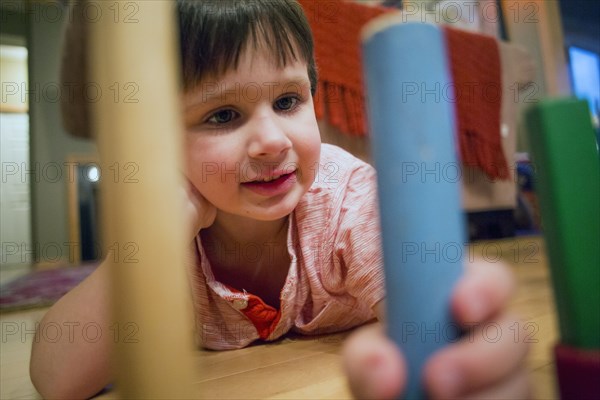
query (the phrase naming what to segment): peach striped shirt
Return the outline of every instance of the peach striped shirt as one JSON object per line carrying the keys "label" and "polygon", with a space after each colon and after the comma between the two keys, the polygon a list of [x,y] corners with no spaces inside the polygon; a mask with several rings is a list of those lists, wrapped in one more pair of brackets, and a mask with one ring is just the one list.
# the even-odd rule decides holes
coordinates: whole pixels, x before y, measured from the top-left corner
{"label": "peach striped shirt", "polygon": [[[264,340],[275,340],[290,331],[311,335],[342,331],[364,323],[375,317],[372,307],[385,297],[384,277],[376,189],[376,177],[374,168],[336,146],[323,144],[317,179],[289,217],[287,245],[291,262],[285,283],[281,291],[279,315]],[[244,311],[250,301],[256,306],[256,297],[230,288],[215,279],[198,235],[196,242],[197,258],[200,262],[191,273],[193,300],[196,312],[196,325],[199,344],[207,348],[219,350],[241,348],[262,337]]]}

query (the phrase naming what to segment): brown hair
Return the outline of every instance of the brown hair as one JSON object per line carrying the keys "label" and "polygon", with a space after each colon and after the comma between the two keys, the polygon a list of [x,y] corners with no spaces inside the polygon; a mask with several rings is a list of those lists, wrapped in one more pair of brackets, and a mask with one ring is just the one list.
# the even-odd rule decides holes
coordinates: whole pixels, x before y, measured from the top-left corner
{"label": "brown hair", "polygon": [[180,40],[184,89],[189,89],[207,76],[219,76],[232,67],[237,68],[240,56],[251,44],[254,50],[264,44],[273,56],[279,68],[285,66],[290,60],[306,62],[312,93],[316,90],[317,75],[313,51],[313,41],[310,27],[300,5],[295,0],[214,0],[208,1],[186,0],[178,0],[178,5],[180,28]]}

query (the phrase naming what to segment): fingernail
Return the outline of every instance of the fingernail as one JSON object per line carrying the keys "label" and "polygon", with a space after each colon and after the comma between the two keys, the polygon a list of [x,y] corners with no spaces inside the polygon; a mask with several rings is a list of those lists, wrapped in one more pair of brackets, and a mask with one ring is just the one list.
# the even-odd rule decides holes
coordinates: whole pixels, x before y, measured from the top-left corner
{"label": "fingernail", "polygon": [[365,364],[366,369],[366,373],[368,376],[367,380],[369,388],[368,393],[372,393],[373,396],[380,391],[381,387],[386,385],[390,378],[388,369],[386,364],[384,355],[375,353],[371,355]]}
{"label": "fingernail", "polygon": [[467,299],[468,320],[474,322],[478,322],[482,320],[485,316],[487,309],[485,298],[481,294],[476,291],[472,291],[469,295]]}
{"label": "fingernail", "polygon": [[385,369],[383,355],[376,353],[370,355],[368,359],[365,361],[365,365],[367,372],[373,378],[378,378]]}

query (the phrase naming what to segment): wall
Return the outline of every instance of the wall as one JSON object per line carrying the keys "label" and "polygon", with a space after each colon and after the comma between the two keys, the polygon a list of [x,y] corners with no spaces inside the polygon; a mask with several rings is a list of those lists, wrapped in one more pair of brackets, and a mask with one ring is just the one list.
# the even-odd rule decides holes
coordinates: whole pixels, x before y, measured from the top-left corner
{"label": "wall", "polygon": [[[520,114],[532,104],[546,97],[553,96],[567,96],[571,94],[570,84],[564,50],[564,43],[559,4],[558,0],[534,0],[528,1],[502,0],[501,4],[508,36],[510,42],[525,47],[534,60],[535,76],[533,85],[525,91]],[[517,151],[522,152],[527,152],[529,148],[524,122],[521,117],[519,124]]]}
{"label": "wall", "polygon": [[70,137],[61,126],[59,97],[68,95],[68,90],[61,89],[59,79],[60,58],[63,29],[69,14],[57,3],[42,3],[28,2],[24,7],[31,7],[23,14],[14,11],[14,2],[2,1],[2,31],[8,33],[16,27],[26,27],[29,52],[29,82],[28,91],[20,94],[29,100],[30,122],[30,162],[29,171],[24,171],[31,185],[32,207],[32,233],[33,245],[29,252],[36,262],[55,264],[69,261],[71,248],[69,242],[67,198],[67,184],[72,178],[67,160],[69,154],[96,154],[95,145],[88,140]]}
{"label": "wall", "polygon": [[29,120],[26,102],[22,102],[20,98],[11,94],[27,83],[27,54],[24,37],[22,37],[22,46],[17,46],[1,44],[4,37],[0,37],[1,98],[0,107],[0,159],[2,168],[0,198],[0,268],[4,279],[7,272],[13,273],[27,268],[29,264],[24,253],[31,247],[31,204],[30,185],[22,176],[19,171],[23,165],[29,165]]}
{"label": "wall", "polygon": [[0,66],[2,85],[0,111],[0,160],[2,172],[0,196],[0,284],[12,279],[28,271],[32,255],[27,256],[23,254],[31,248],[31,195],[29,182],[22,178],[19,170],[21,165],[29,164],[29,120],[27,112],[27,103],[21,101],[20,96],[8,95],[27,81],[27,59],[26,52],[19,52],[18,49],[26,47],[29,30],[27,20],[21,13],[19,18],[9,18],[3,7],[0,22],[0,43],[2,47],[0,54]]}

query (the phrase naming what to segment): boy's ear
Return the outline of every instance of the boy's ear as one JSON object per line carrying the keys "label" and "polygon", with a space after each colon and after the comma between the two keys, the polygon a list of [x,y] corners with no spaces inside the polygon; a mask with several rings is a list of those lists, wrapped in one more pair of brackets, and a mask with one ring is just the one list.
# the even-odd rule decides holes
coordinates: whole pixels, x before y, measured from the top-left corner
{"label": "boy's ear", "polygon": [[84,11],[87,0],[78,0],[70,4],[72,10],[68,15],[72,16],[66,28],[63,44],[60,76],[61,86],[69,95],[61,97],[61,111],[64,129],[70,134],[79,137],[92,138],[90,100],[86,96],[86,89],[90,86],[88,69],[89,65],[89,24],[86,20]]}

